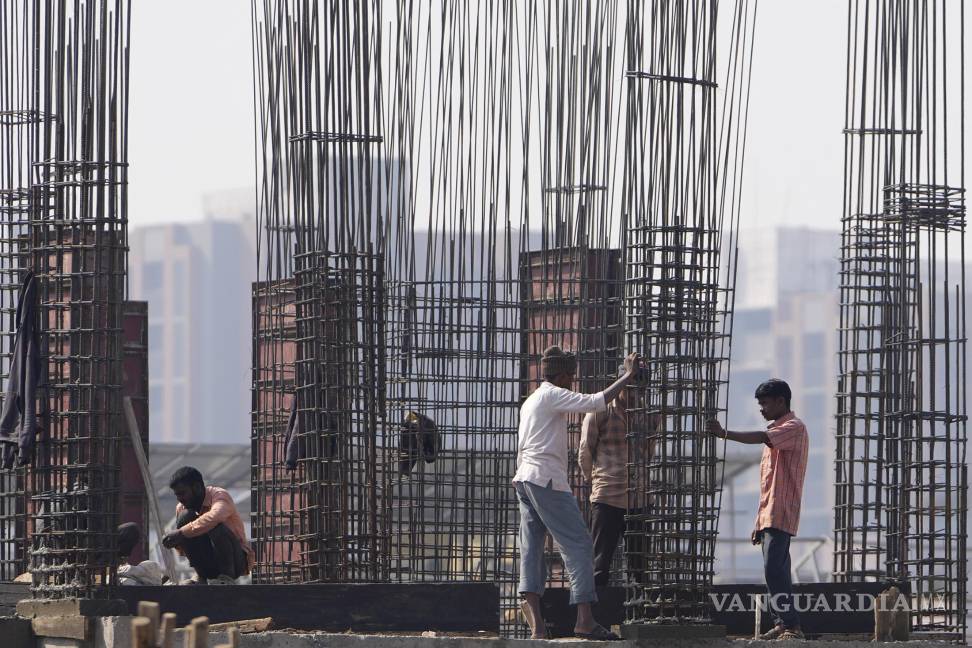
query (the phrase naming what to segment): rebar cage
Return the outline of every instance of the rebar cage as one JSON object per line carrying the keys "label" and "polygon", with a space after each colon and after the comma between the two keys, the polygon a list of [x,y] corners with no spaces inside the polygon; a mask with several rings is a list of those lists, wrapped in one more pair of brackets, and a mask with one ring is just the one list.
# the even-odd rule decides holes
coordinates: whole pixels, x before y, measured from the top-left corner
{"label": "rebar cage", "polygon": [[119,442],[123,348],[121,343],[127,243],[127,160],[128,2],[124,0],[93,0],[69,4],[6,2],[0,4],[0,50],[5,82],[0,93],[0,214],[2,218],[2,286],[5,342],[2,351],[5,374],[10,373],[18,292],[28,270],[36,277],[35,325],[39,331],[39,377],[36,400],[23,403],[21,419],[34,410],[39,418],[33,456],[20,455],[19,466],[2,472],[4,532],[0,550],[0,577],[11,578],[30,564],[33,596],[47,598],[102,596],[108,591],[115,564],[115,536],[119,507]]}
{"label": "rebar cage", "polygon": [[912,630],[964,638],[967,627],[967,435],[964,235],[965,205],[963,147],[952,144],[953,134],[964,132],[964,111],[963,74],[964,22],[954,3],[891,0],[875,3],[850,3],[845,143],[844,208],[841,260],[841,315],[837,422],[834,577],[842,582],[863,579],[909,583]]}

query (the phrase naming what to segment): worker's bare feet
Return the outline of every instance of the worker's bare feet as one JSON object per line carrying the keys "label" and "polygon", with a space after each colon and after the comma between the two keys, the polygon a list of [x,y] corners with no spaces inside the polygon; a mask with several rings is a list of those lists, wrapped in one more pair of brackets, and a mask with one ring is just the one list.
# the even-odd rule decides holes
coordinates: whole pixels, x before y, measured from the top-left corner
{"label": "worker's bare feet", "polygon": [[528,596],[521,601],[520,610],[531,630],[531,639],[546,639],[546,626],[539,608],[539,596],[535,601]]}

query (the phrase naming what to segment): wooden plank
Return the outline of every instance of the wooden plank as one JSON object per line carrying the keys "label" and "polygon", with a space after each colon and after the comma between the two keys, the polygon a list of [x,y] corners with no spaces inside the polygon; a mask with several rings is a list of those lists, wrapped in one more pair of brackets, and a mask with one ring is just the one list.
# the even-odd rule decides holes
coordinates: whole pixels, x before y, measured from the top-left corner
{"label": "wooden plank", "polygon": [[188,627],[185,639],[185,648],[208,648],[208,639],[209,619],[205,616],[193,618]]}
{"label": "wooden plank", "polygon": [[209,627],[211,632],[222,631],[227,631],[234,628],[243,633],[264,632],[274,628],[272,617],[264,617],[266,618],[251,619],[213,624]]}
{"label": "wooden plank", "polygon": [[[146,491],[152,521],[154,524],[158,539],[157,548],[162,560],[163,568],[171,583],[176,581],[175,563],[170,550],[162,545],[161,540],[164,535],[164,527],[161,516],[157,494],[153,486],[148,461],[143,448],[140,433],[130,397],[126,395],[123,399],[123,407],[132,445],[138,464]],[[147,534],[147,529],[142,531]]]}
{"label": "wooden plank", "polygon": [[174,633],[177,625],[177,616],[173,613],[166,613],[162,615],[160,631],[160,648],[172,648],[173,646]]}
{"label": "wooden plank", "polygon": [[136,617],[131,621],[132,639],[132,648],[155,648],[155,644],[152,640],[152,628],[151,619],[144,617]]}
{"label": "wooden plank", "polygon": [[148,642],[152,648],[156,648],[157,644],[157,636],[160,619],[160,609],[158,603],[147,601],[140,601],[138,605],[138,613],[140,618],[147,618],[149,621],[148,638]]}
{"label": "wooden plank", "polygon": [[178,625],[186,625],[192,617],[204,614],[214,623],[234,622],[243,619],[272,617],[275,627],[307,630],[377,632],[434,630],[452,632],[482,631],[499,632],[499,590],[494,583],[472,583],[344,584],[269,585],[152,587],[136,586],[117,588],[116,595],[125,600],[134,615],[139,601],[156,601],[162,609],[176,614]]}

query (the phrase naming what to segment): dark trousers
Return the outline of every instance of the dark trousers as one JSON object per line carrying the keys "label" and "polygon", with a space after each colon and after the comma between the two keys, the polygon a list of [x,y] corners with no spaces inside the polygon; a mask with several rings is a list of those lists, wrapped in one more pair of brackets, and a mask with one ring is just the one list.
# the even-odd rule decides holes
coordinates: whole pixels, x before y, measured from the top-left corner
{"label": "dark trousers", "polygon": [[608,585],[611,565],[616,548],[625,530],[625,509],[601,503],[594,502],[591,508],[591,530],[594,547],[594,574],[595,586],[603,587]]}
{"label": "dark trousers", "polygon": [[770,601],[769,609],[777,625],[781,624],[791,629],[800,627],[799,617],[794,605],[791,572],[791,563],[789,551],[791,534],[772,528],[766,528],[761,531],[761,542],[763,557],[765,578]]}
{"label": "dark trousers", "polygon": [[[179,546],[185,554],[190,564],[195,570],[200,579],[214,579],[221,575],[237,578],[245,572],[246,564],[246,555],[239,539],[225,524],[219,524],[207,533],[193,538],[185,538]],[[193,512],[187,511],[179,516],[177,523],[179,529],[199,516]]]}

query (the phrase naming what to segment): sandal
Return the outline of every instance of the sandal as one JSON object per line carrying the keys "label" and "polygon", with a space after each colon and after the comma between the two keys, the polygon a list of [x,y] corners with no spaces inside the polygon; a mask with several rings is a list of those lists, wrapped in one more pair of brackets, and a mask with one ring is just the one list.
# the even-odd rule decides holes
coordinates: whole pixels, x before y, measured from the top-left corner
{"label": "sandal", "polygon": [[599,624],[595,623],[595,625],[591,632],[574,632],[574,637],[583,639],[601,641],[619,641],[621,638],[610,630],[608,630]]}
{"label": "sandal", "polygon": [[799,629],[785,629],[783,633],[777,638],[778,641],[795,640],[805,640],[806,638],[802,630],[798,628]]}
{"label": "sandal", "polygon": [[781,625],[776,625],[768,631],[761,634],[757,638],[760,640],[773,640],[779,638],[786,630],[785,626]]}

